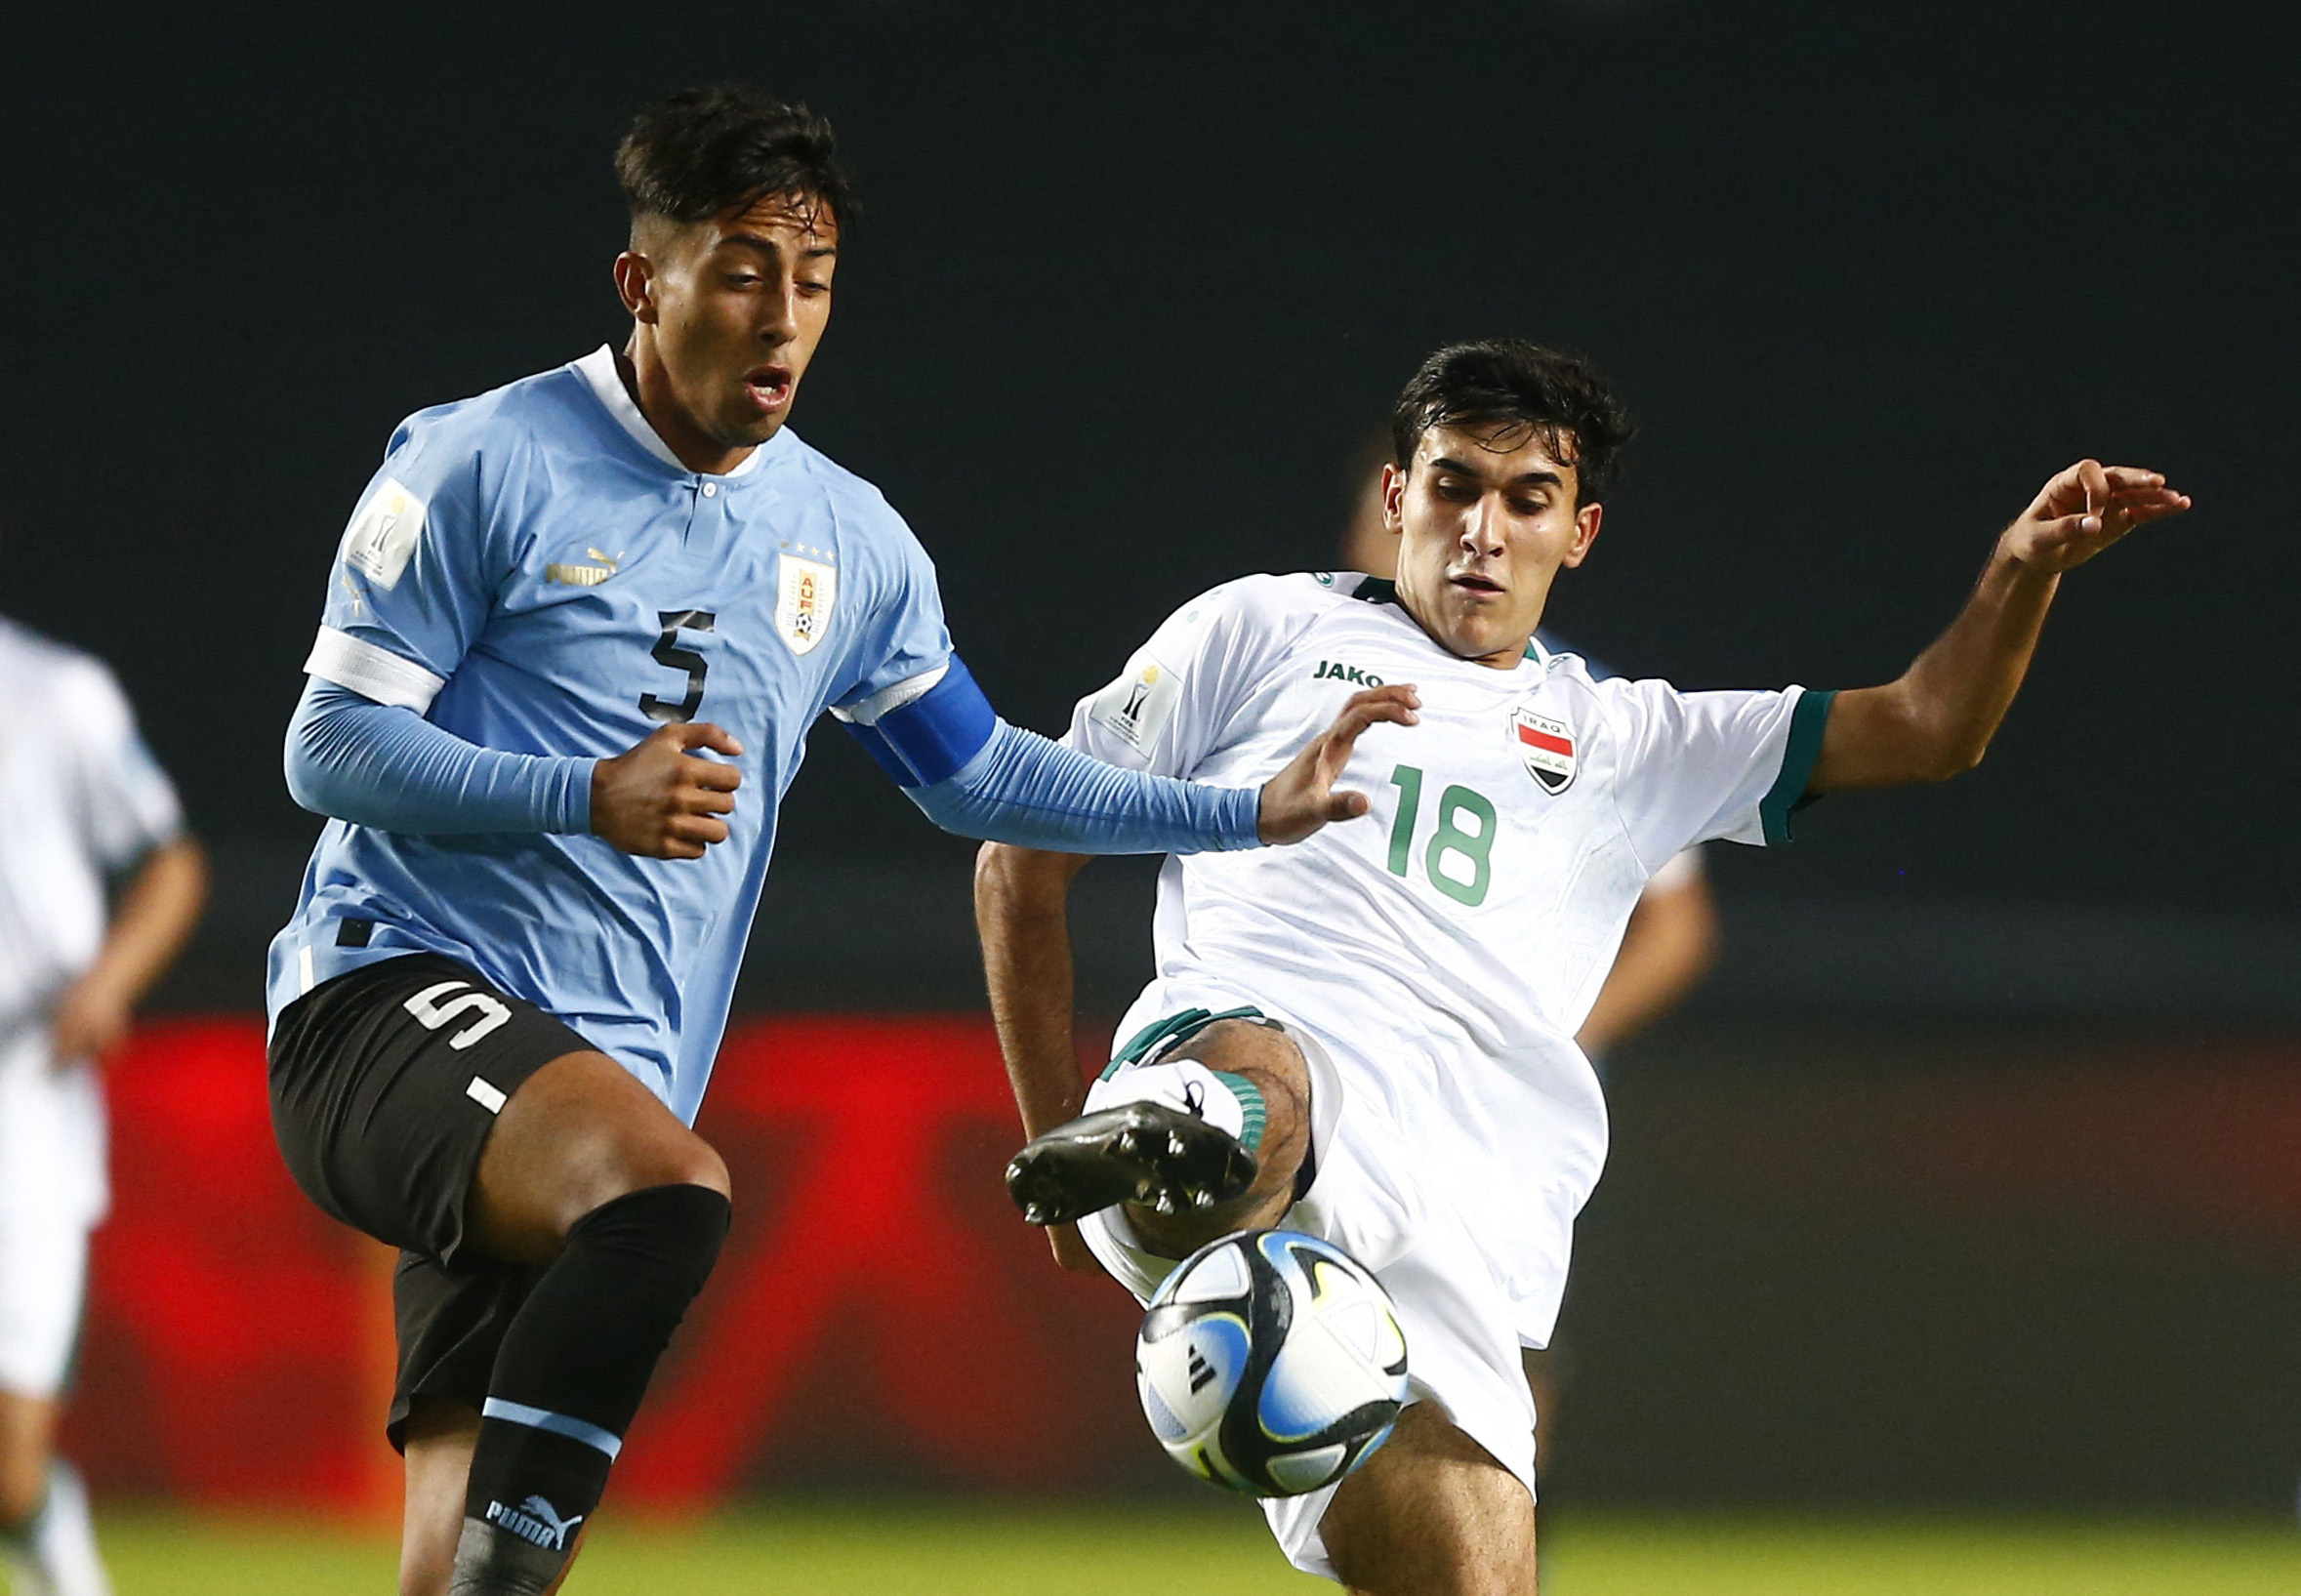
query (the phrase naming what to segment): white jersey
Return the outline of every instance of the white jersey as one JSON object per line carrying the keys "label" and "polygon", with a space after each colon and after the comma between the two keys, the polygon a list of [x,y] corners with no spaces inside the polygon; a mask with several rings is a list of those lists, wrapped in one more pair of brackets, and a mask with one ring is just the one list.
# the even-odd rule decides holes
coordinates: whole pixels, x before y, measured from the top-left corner
{"label": "white jersey", "polygon": [[176,834],[181,823],[176,795],[138,736],[131,709],[110,673],[102,662],[0,620],[0,1027],[11,1032],[43,1019],[58,994],[93,962],[105,931],[105,878]]}
{"label": "white jersey", "polygon": [[1449,655],[1396,603],[1392,584],[1352,574],[1246,577],[1211,591],[1170,617],[1115,682],[1078,705],[1067,740],[1109,761],[1175,777],[1250,787],[1270,778],[1364,686],[1411,681],[1420,692],[1419,725],[1376,725],[1361,737],[1339,786],[1368,795],[1373,811],[1294,846],[1169,858],[1161,875],[1154,942],[1164,987],[1234,993],[1335,1043],[1337,1056],[1380,1061],[1349,1072],[1350,1113],[1376,1112],[1424,1190],[1462,1213],[1484,1213],[1495,1265],[1524,1308],[1527,1340],[1546,1339],[1564,1258],[1543,1257],[1595,1183],[1607,1144],[1604,1103],[1595,1074],[1572,1040],[1594,1003],[1644,883],[1688,845],[1715,838],[1752,843],[1783,839],[1817,752],[1828,695],[1787,690],[1684,693],[1660,680],[1593,679],[1579,657],[1536,648],[1505,671]]}
{"label": "white jersey", "polygon": [[56,999],[96,960],[105,930],[105,878],[176,834],[181,821],[174,792],[139,739],[126,698],[102,663],[0,620],[0,1385],[36,1393],[61,1376],[78,1311],[78,1278],[70,1266],[106,1201],[102,1096],[90,1068],[52,1056],[47,1030]]}

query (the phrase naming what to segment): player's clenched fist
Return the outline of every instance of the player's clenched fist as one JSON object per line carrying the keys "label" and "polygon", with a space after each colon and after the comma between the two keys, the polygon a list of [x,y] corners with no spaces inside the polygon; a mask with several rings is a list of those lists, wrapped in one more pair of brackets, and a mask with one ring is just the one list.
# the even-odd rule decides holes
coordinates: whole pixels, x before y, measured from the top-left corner
{"label": "player's clenched fist", "polygon": [[1261,788],[1258,806],[1258,837],[1266,845],[1301,842],[1329,822],[1352,818],[1367,813],[1370,800],[1361,793],[1333,791],[1359,735],[1377,721],[1409,725],[1416,723],[1419,700],[1412,684],[1393,684],[1353,694],[1334,723]]}
{"label": "player's clenched fist", "polygon": [[700,858],[709,845],[725,840],[730,832],[722,817],[733,812],[741,775],[733,766],[698,756],[693,750],[703,749],[733,758],[743,753],[740,743],[722,728],[709,723],[672,723],[647,737],[625,755],[597,761],[592,779],[591,831],[626,853],[662,858]]}
{"label": "player's clenched fist", "polygon": [[2029,509],[2007,529],[2001,544],[2007,555],[2035,570],[2059,574],[2086,561],[2137,527],[2189,510],[2191,499],[2170,489],[2161,474],[2133,467],[2105,467],[2090,458],[2070,467],[2049,480]]}

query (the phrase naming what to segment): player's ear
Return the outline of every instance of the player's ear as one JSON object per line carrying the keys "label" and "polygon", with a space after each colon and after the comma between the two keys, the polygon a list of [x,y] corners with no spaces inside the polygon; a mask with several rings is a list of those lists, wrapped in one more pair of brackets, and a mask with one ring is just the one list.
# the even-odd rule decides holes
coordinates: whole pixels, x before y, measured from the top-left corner
{"label": "player's ear", "polygon": [[643,255],[628,249],[617,257],[612,269],[618,295],[628,311],[638,321],[652,323],[659,319],[659,311],[652,295],[653,264]]}
{"label": "player's ear", "polygon": [[1391,463],[1385,462],[1381,469],[1380,491],[1384,529],[1395,536],[1403,532],[1402,502],[1407,480],[1407,473]]}
{"label": "player's ear", "polygon": [[1566,568],[1577,567],[1583,562],[1601,528],[1603,513],[1602,503],[1592,502],[1578,508],[1575,518],[1576,526],[1575,536],[1561,563]]}

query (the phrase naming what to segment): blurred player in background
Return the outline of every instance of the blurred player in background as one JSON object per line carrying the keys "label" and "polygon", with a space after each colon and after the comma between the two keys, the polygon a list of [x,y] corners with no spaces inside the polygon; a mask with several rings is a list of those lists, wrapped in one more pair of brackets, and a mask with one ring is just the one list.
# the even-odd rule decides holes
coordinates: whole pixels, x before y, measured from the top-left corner
{"label": "blurred player in background", "polygon": [[1082,857],[993,845],[977,865],[977,909],[994,1009],[1030,1141],[1009,1166],[1010,1193],[1035,1223],[1075,1222],[1101,1264],[1144,1301],[1180,1259],[1219,1234],[1285,1223],[1342,1247],[1382,1279],[1407,1333],[1413,1395],[1388,1444],[1335,1487],[1263,1503],[1274,1533],[1294,1565],[1376,1596],[1535,1590],[1535,1415],[1519,1354],[1549,1339],[1565,1283],[1573,1223],[1604,1162],[1608,1127],[1595,1074],[1576,1044],[1645,880],[1684,847],[1707,839],[1782,843],[1794,809],[1825,794],[1943,780],[1978,763],[2021,682],[2061,577],[2134,528],[2188,508],[2155,473],[2083,462],[2056,475],[2001,535],[1966,606],[1900,678],[1876,688],[1683,693],[1659,680],[1603,679],[1533,640],[1555,576],[1590,553],[1628,416],[1581,360],[1512,341],[1451,347],[1430,356],[1398,400],[1383,512],[1402,539],[1396,582],[1330,574],[1243,577],[1185,603],[1108,687],[1079,703],[1069,735],[1079,747],[1173,776],[1249,780],[1355,686],[1401,697],[1415,723],[1370,728],[1345,775],[1377,795],[1376,825],[1336,829],[1287,854],[1169,860],[1161,875],[1157,976],[1120,1026],[1127,1043],[1082,1103],[1072,1035],[1066,900]]}
{"label": "blurred player in background", "polygon": [[1274,778],[1242,790],[1198,786],[1106,764],[1001,720],[950,646],[931,562],[884,498],[784,428],[829,316],[834,269],[851,206],[829,126],[804,110],[725,87],[680,93],[637,118],[616,154],[631,231],[612,272],[630,326],[624,345],[403,422],[344,536],[285,755],[290,791],[328,824],[269,962],[270,1089],[281,1153],[305,1192],[331,1214],[403,1250],[393,1286],[400,1367],[388,1433],[406,1454],[402,1596],[536,1596],[563,1578],[664,1348],[713,1267],[731,1217],[726,1167],[691,1127],[709,1081],[774,839],[776,810],[814,722],[828,710],[935,823],[961,834],[1088,851],[1186,852],[1295,840],[1367,805],[1330,791],[1353,734],[1387,709],[1356,706]]}
{"label": "blurred player in background", "polygon": [[97,660],[0,619],[0,1532],[19,1596],[101,1596],[109,1588],[97,1553],[86,1496],[74,1470],[55,1453],[55,1433],[84,1304],[90,1233],[108,1206],[104,1114],[98,1065],[125,1038],[135,1004],[168,966],[196,923],[205,896],[206,863],[184,826],[172,786],[140,740],[129,705],[109,671]]}

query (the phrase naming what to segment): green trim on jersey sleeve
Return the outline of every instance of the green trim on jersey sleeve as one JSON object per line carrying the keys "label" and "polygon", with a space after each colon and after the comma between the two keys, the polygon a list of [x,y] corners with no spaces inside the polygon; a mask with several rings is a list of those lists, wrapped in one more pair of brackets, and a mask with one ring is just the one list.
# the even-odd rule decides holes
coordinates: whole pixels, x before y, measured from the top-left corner
{"label": "green trim on jersey sleeve", "polygon": [[1834,690],[1823,691],[1804,690],[1792,710],[1789,731],[1779,777],[1759,804],[1765,843],[1773,846],[1792,840],[1791,816],[1821,796],[1807,791],[1814,766],[1818,760]]}

